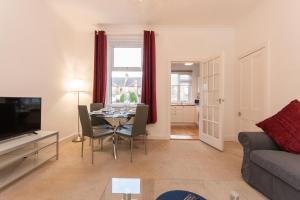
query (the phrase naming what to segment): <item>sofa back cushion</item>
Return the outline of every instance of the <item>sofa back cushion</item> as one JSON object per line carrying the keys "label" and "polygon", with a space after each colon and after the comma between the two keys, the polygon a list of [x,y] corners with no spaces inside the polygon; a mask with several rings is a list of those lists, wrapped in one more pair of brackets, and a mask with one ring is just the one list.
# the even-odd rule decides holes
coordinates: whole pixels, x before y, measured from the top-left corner
{"label": "sofa back cushion", "polygon": [[289,152],[296,153],[300,153],[300,103],[297,99],[291,102],[279,112],[273,116],[257,124],[257,126],[263,129],[278,145],[281,149]]}

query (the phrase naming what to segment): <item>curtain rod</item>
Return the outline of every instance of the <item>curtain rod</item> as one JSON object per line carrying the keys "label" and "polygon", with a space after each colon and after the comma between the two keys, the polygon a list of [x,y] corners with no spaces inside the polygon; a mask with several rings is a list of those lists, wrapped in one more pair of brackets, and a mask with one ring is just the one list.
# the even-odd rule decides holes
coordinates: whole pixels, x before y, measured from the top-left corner
{"label": "curtain rod", "polygon": [[[143,33],[134,34],[124,33],[125,34],[119,33],[105,33],[109,36],[141,36],[142,38],[143,34]],[[159,34],[157,33],[155,33],[155,36],[159,36]]]}
{"label": "curtain rod", "polygon": [[[143,36],[143,34],[119,34],[111,33],[107,33],[108,36]],[[159,36],[159,34],[157,33],[155,33],[155,36]]]}

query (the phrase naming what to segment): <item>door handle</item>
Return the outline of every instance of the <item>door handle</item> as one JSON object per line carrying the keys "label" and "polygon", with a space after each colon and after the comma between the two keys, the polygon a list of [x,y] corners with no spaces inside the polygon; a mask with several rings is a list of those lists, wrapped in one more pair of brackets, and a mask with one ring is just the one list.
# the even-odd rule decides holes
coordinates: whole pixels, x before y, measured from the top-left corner
{"label": "door handle", "polygon": [[242,113],[240,112],[238,112],[238,116],[241,117],[242,115]]}
{"label": "door handle", "polygon": [[223,101],[224,103],[224,99],[220,98],[216,100],[220,105]]}

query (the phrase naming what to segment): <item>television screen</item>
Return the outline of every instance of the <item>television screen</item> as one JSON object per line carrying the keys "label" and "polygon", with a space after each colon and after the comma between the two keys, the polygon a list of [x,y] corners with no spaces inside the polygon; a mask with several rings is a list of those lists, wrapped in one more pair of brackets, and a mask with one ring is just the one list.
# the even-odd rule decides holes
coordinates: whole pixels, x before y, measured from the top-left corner
{"label": "television screen", "polygon": [[41,98],[14,97],[0,97],[0,141],[9,138],[14,137],[41,129]]}

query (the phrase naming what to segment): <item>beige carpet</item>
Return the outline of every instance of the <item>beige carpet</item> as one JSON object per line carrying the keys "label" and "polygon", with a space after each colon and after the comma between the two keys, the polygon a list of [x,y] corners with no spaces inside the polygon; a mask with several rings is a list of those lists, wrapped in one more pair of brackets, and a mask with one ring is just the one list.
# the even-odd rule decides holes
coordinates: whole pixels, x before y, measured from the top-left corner
{"label": "beige carpet", "polygon": [[71,142],[61,145],[59,161],[50,161],[30,174],[0,192],[0,200],[66,200],[70,199],[75,200],[98,200],[108,181],[112,177],[136,177],[156,179],[185,179],[218,180],[241,180],[240,170],[242,159],[242,149],[239,144],[231,142],[225,143],[225,152],[220,152],[205,144],[196,140],[183,141],[185,140],[167,140],[165,141],[150,141],[148,155],[144,155],[142,144],[137,143],[137,147],[134,150],[134,162],[130,163],[128,144],[124,142],[120,145],[118,161],[113,159],[111,149],[111,143],[107,141],[104,147],[104,152],[95,152],[95,164],[91,166],[91,160],[90,147],[86,144],[83,160],[80,156],[80,144],[71,143]]}

